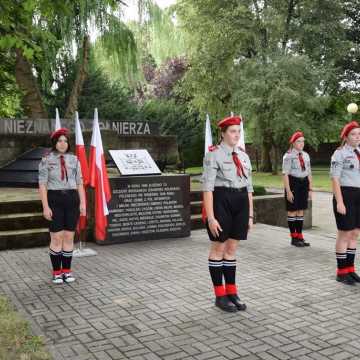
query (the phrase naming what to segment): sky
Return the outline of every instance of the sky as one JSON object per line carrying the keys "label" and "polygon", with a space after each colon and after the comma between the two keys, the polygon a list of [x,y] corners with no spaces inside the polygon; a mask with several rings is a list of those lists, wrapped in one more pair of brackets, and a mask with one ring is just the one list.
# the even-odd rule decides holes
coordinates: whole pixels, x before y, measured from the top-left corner
{"label": "sky", "polygon": [[[137,7],[136,3],[138,3],[134,0],[129,0],[125,2],[129,5],[125,8],[124,12],[124,16],[126,20],[133,20],[137,19]],[[154,2],[160,7],[164,9],[165,8],[175,3],[177,1],[175,0],[155,0]]]}

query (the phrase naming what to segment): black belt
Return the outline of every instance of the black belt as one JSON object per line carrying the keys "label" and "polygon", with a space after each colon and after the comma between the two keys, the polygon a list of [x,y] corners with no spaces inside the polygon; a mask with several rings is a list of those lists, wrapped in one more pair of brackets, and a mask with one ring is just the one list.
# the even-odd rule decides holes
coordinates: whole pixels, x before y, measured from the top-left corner
{"label": "black belt", "polygon": [[214,190],[218,190],[232,192],[238,192],[242,193],[243,192],[247,192],[247,187],[239,188],[223,187],[215,187]]}
{"label": "black belt", "polygon": [[64,194],[73,193],[71,192],[75,192],[78,190],[76,189],[67,189],[51,190],[51,189],[47,191],[49,192],[54,192]]}
{"label": "black belt", "polygon": [[297,177],[290,175],[289,174],[289,178],[291,178],[295,179],[299,181],[303,181],[308,180],[308,176],[304,177]]}

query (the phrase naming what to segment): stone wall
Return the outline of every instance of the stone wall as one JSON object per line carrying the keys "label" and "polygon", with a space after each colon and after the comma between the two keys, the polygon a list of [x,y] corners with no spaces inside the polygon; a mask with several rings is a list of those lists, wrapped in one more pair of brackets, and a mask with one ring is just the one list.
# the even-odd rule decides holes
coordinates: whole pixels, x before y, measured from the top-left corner
{"label": "stone wall", "polygon": [[[101,130],[102,137],[105,154],[108,160],[110,156],[107,150],[112,149],[147,149],[156,162],[165,162],[169,164],[174,164],[178,162],[179,157],[176,136],[144,135],[119,135],[113,131],[109,130]],[[0,167],[13,160],[21,154],[35,147],[51,147],[49,136],[42,134],[0,134]],[[83,131],[84,140],[85,144],[89,145],[91,140],[91,131]],[[75,137],[72,133],[69,140],[72,147],[73,152],[75,148]]]}
{"label": "stone wall", "polygon": [[[254,196],[254,210],[255,218],[256,222],[271,225],[283,227],[288,227],[287,220],[287,212],[286,212],[284,196],[283,194],[277,195]],[[312,202],[310,199],[309,204],[309,208],[305,211],[304,220],[304,229],[308,229],[312,227]]]}
{"label": "stone wall", "polygon": [[[330,165],[330,159],[333,152],[338,148],[340,144],[338,141],[334,143],[324,143],[319,145],[317,149],[311,147],[306,145],[305,150],[310,154],[312,164]],[[257,161],[260,165],[261,157],[261,151],[260,147],[250,143],[251,144],[246,144],[246,151],[249,155],[251,159],[254,169],[256,169],[256,165]]]}

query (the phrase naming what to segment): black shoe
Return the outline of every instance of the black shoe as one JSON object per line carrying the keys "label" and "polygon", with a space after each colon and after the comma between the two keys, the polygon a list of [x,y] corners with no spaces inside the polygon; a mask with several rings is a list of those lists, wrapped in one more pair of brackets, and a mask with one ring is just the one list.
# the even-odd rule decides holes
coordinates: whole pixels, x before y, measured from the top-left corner
{"label": "black shoe", "polygon": [[215,306],[219,307],[222,310],[226,312],[235,312],[237,311],[237,307],[230,301],[226,295],[224,296],[220,296],[216,297]]}
{"label": "black shoe", "polygon": [[238,295],[234,294],[232,295],[227,295],[228,299],[236,306],[237,310],[242,311],[246,310],[246,305],[245,303],[241,303],[241,301]]}
{"label": "black shoe", "polygon": [[356,272],[352,272],[347,274],[353,278],[355,282],[360,283],[360,277]]}
{"label": "black shoe", "polygon": [[304,247],[304,245],[302,241],[296,238],[292,238],[291,243],[291,245],[298,247]]}
{"label": "black shoe", "polygon": [[304,241],[306,240],[302,239],[298,240],[302,242],[304,247],[306,247],[310,246],[310,243]]}
{"label": "black shoe", "polygon": [[347,285],[355,285],[355,281],[353,277],[349,274],[346,274],[342,275],[337,275],[336,280],[336,281],[341,282]]}

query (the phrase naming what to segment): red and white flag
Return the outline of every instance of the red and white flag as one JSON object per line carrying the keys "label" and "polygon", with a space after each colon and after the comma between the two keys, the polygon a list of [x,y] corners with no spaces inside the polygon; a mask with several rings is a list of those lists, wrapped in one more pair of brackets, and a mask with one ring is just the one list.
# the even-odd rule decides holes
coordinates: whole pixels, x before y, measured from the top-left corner
{"label": "red and white flag", "polygon": [[[243,122],[243,118],[240,114],[241,121],[240,126],[240,137],[237,146],[244,150],[245,152],[245,138]],[[234,114],[235,113],[231,112],[231,116],[234,116]]]}
{"label": "red and white flag", "polygon": [[61,128],[60,118],[58,108],[56,108],[56,112],[55,125],[55,131],[56,131]]}
{"label": "red and white flag", "polygon": [[[204,157],[208,153],[210,148],[212,145],[212,140],[211,125],[209,116],[207,113],[206,117],[205,130],[205,142]],[[204,224],[206,221],[206,216],[207,218],[206,211],[204,206],[204,202],[202,202],[202,220]]]}
{"label": "red and white flag", "polygon": [[[89,184],[89,170],[87,158],[84,143],[78,112],[75,112],[75,136],[76,144],[75,153],[80,163],[83,180],[84,189],[85,193],[85,200],[86,198],[86,188]],[[80,215],[79,222],[78,221],[77,231],[79,232],[82,230],[86,229],[86,225],[87,219],[86,215]]]}
{"label": "red and white flag", "polygon": [[111,191],[107,173],[105,164],[105,160],[101,136],[98,119],[98,112],[96,108],[95,109],[90,151],[90,159],[89,163],[90,173],[90,186],[95,188],[95,238],[98,240],[105,240],[106,234],[107,220],[107,216],[109,213],[107,205],[111,198]]}

